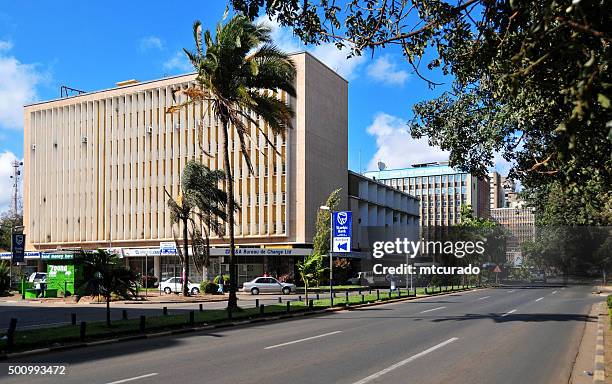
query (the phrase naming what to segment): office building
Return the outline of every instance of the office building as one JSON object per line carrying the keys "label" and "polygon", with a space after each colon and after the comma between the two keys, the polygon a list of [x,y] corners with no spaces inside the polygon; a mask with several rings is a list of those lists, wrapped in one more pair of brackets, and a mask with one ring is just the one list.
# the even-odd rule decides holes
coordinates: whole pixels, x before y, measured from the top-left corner
{"label": "office building", "polygon": [[489,173],[490,187],[490,209],[500,208],[504,208],[504,199],[505,201],[504,188],[502,182],[503,178],[498,172],[494,171]]}
{"label": "office building", "polygon": [[460,217],[460,210],[462,205],[471,205],[473,212],[476,216],[488,218],[490,209],[490,195],[489,180],[485,178],[479,178],[469,173],[462,172],[449,166],[447,162],[438,162],[434,163],[416,164],[409,168],[393,169],[365,172],[364,175],[414,196],[420,200],[420,227],[448,226],[459,223]]}
{"label": "office building", "polygon": [[527,208],[511,208],[499,208],[491,210],[491,218],[506,228],[509,236],[506,242],[506,259],[508,263],[515,265],[519,265],[523,262],[521,249],[522,243],[528,240],[532,242],[535,238],[535,217],[533,209]]}

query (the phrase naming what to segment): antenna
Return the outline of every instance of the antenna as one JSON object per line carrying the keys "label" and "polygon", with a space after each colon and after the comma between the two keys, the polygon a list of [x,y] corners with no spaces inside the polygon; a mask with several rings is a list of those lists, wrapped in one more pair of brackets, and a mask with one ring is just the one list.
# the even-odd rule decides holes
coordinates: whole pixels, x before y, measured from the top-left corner
{"label": "antenna", "polygon": [[382,171],[386,169],[386,164],[384,162],[380,161],[379,160],[378,165],[379,171]]}

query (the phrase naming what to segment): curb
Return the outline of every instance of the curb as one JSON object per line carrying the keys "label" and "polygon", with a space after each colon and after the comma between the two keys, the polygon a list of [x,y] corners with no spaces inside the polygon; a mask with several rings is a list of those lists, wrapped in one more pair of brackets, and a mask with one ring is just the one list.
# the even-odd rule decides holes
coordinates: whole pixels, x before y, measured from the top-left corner
{"label": "curb", "polygon": [[595,355],[594,367],[593,376],[593,384],[605,384],[605,378],[604,341],[604,320],[605,316],[604,309],[604,303],[601,303],[599,307],[600,311],[598,316],[597,333]]}
{"label": "curb", "polygon": [[422,299],[430,297],[471,291],[481,289],[480,287],[474,287],[456,291],[444,292],[421,296],[409,296],[353,305],[313,310],[308,310],[292,313],[278,313],[270,316],[258,317],[250,319],[233,321],[216,324],[205,324],[198,326],[158,332],[133,335],[123,337],[87,342],[82,342],[30,350],[19,352],[0,354],[0,361],[11,359],[27,357],[52,352],[63,351],[80,348],[89,347],[147,339],[205,331],[216,329],[271,322],[302,317],[350,310],[418,299]]}

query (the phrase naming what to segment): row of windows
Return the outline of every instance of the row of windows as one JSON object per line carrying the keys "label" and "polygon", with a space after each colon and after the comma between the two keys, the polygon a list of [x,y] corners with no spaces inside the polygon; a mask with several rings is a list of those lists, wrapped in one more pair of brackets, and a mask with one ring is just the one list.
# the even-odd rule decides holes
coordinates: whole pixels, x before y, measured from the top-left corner
{"label": "row of windows", "polygon": [[424,186],[434,184],[452,184],[460,181],[464,182],[467,180],[468,174],[456,174],[442,175],[423,177],[410,177],[384,180],[383,182],[386,184],[394,187],[403,185],[406,186]]}

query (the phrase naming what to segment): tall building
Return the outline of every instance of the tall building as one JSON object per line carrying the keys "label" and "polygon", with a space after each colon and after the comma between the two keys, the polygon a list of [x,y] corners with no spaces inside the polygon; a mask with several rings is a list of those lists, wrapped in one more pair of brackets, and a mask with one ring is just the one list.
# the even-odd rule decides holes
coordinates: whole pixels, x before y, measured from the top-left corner
{"label": "tall building", "polygon": [[[172,241],[175,237],[167,204],[166,192],[174,197],[179,195],[181,171],[189,160],[199,160],[212,169],[223,169],[220,123],[213,118],[209,103],[192,105],[174,114],[165,113],[168,107],[185,101],[185,95],[176,92],[177,100],[173,102],[173,93],[195,83],[195,73],[144,82],[125,82],[118,87],[24,106],[25,140],[24,221],[28,250],[43,251],[61,248],[112,248],[132,257],[159,256],[160,242]],[[347,190],[348,105],[346,80],[308,53],[292,54],[297,69],[295,98],[280,92],[276,96],[292,106],[295,112],[293,127],[284,136],[272,136],[277,152],[264,140],[262,132],[271,133],[267,125],[254,114],[257,124],[247,122],[252,140],[248,147],[255,172],[250,174],[241,156],[237,139],[232,132],[229,143],[236,198],[242,208],[236,216],[236,244],[241,247],[286,248],[285,254],[304,254],[301,249],[311,247],[317,209],[333,189]],[[263,252],[238,258],[248,271],[265,269],[266,265],[284,262]],[[157,257],[148,263],[160,276],[171,274],[175,261]],[[212,238],[212,244],[217,247],[227,246],[227,238]],[[344,197],[340,208],[347,208],[348,198]],[[222,257],[216,263],[225,263]]]}
{"label": "tall building", "polygon": [[535,221],[534,210],[527,208],[511,208],[499,208],[491,210],[491,218],[508,230],[509,237],[506,243],[506,258],[508,262],[514,265],[519,265],[523,262],[521,249],[522,243],[528,240],[533,241],[535,238]]}
{"label": "tall building", "polygon": [[460,209],[462,205],[471,205],[475,215],[481,217],[489,217],[490,205],[490,195],[489,180],[485,178],[478,178],[468,173],[462,172],[449,166],[447,161],[434,163],[416,164],[409,168],[384,170],[365,172],[364,175],[417,197],[420,201],[420,223],[421,227],[438,226],[448,226],[458,223],[460,219]]}
{"label": "tall building", "polygon": [[[167,194],[176,198],[180,192],[181,171],[189,160],[199,160],[212,169],[223,169],[220,123],[211,117],[210,105],[203,103],[191,106],[174,114],[165,113],[168,107],[185,101],[184,96],[174,92],[194,84],[195,73],[144,82],[123,82],[114,88],[28,105],[24,108],[25,137],[24,218],[28,267],[43,269],[45,260],[71,258],[73,249],[91,250],[104,247],[120,254],[134,270],[164,279],[180,273],[179,259],[172,245],[181,232],[170,221]],[[262,132],[270,133],[269,127],[254,114],[257,123],[246,122],[250,130],[249,154],[254,168],[254,174],[249,173],[232,131],[229,141],[235,196],[241,208],[236,215],[235,235],[237,247],[238,279],[240,283],[266,273],[277,275],[293,273],[296,261],[311,252],[317,212],[332,190],[342,188],[341,210],[354,206],[359,212],[366,203],[369,212],[385,212],[379,225],[384,225],[388,214],[399,218],[401,225],[414,225],[415,210],[405,210],[416,205],[413,198],[387,187],[380,189],[382,199],[356,202],[371,188],[367,182],[357,182],[357,189],[349,188],[349,181],[357,176],[348,172],[348,82],[307,52],[291,55],[298,72],[295,80],[296,98],[280,93],[275,95],[292,106],[295,112],[293,127],[283,136],[272,136],[277,152],[264,140]],[[211,267],[202,271],[191,268],[192,278],[198,281],[203,277],[228,272],[228,237],[211,237]],[[356,213],[353,228],[358,232],[362,218]]]}
{"label": "tall building", "polygon": [[504,190],[502,182],[503,178],[498,172],[494,171],[489,173],[490,187],[490,209],[500,208],[504,208]]}

